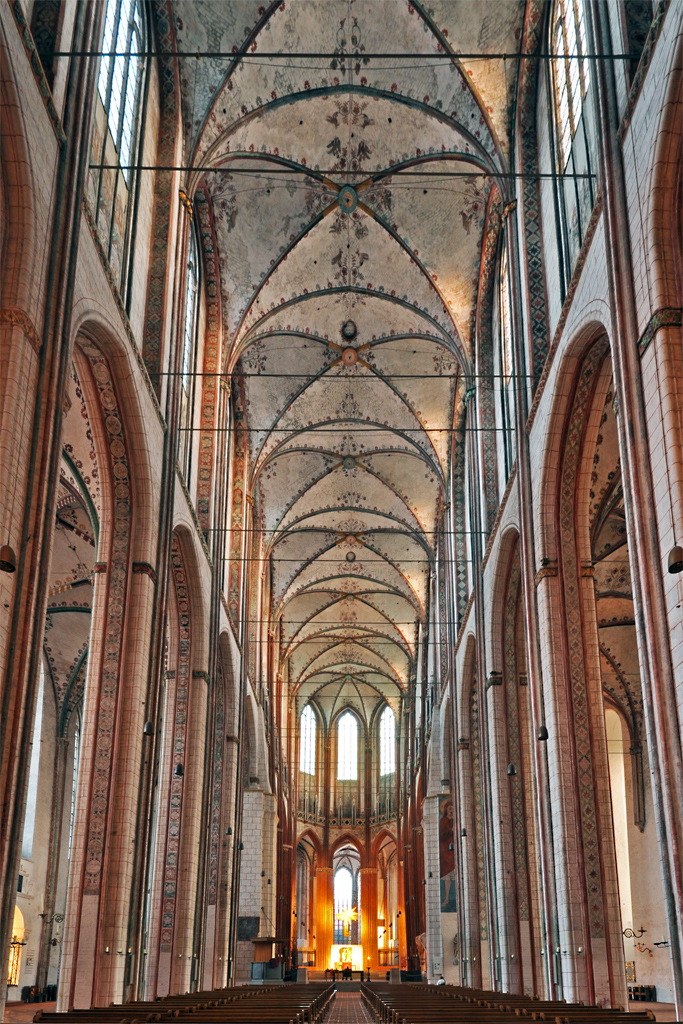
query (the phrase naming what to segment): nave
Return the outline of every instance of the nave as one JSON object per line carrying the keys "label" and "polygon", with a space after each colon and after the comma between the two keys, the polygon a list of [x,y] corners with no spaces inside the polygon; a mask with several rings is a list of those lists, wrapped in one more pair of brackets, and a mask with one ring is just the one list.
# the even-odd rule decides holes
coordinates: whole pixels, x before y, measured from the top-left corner
{"label": "nave", "polygon": [[331,981],[401,977],[395,996],[414,1015],[425,1005],[475,1013],[438,990],[466,990],[495,1005],[614,1008],[662,1003],[683,1015],[683,0],[8,0],[0,8],[0,1015],[44,1004],[75,1014],[185,1000],[293,1001],[304,970],[314,993]]}

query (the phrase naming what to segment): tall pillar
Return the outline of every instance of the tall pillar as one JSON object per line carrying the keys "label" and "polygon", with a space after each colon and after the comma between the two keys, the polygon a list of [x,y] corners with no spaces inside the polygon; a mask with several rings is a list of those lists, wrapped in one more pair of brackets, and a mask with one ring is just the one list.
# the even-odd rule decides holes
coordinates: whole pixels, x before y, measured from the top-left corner
{"label": "tall pillar", "polygon": [[334,921],[333,880],[333,872],[331,867],[317,866],[316,871],[315,929],[316,953],[316,970],[324,970],[330,966],[330,958],[333,935]]}
{"label": "tall pillar", "polygon": [[439,843],[439,794],[432,794],[424,799],[422,813],[422,822],[425,856],[425,876],[424,880],[425,900],[426,946],[426,969],[428,980],[433,981],[443,974],[443,946],[441,914],[440,858]]}
{"label": "tall pillar", "polygon": [[362,867],[360,871],[361,887],[361,941],[363,948],[364,969],[374,970],[378,969],[378,930],[377,919],[378,897],[378,875],[376,867]]}

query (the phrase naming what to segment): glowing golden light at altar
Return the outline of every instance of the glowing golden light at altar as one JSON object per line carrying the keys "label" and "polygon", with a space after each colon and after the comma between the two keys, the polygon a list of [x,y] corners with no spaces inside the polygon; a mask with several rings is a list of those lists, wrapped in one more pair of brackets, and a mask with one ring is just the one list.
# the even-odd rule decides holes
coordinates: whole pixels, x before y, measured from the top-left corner
{"label": "glowing golden light at altar", "polygon": [[343,922],[343,935],[348,938],[350,931],[350,925],[352,921],[358,921],[358,912],[356,907],[339,911],[335,917]]}
{"label": "glowing golden light at altar", "polygon": [[331,948],[330,967],[339,970],[349,968],[354,971],[364,970],[363,953],[362,945],[333,945]]}

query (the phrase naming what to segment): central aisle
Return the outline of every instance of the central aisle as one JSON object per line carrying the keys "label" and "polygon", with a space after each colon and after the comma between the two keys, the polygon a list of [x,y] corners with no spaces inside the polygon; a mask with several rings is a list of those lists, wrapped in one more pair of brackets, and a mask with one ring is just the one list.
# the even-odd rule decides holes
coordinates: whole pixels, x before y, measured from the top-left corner
{"label": "central aisle", "polygon": [[343,992],[338,991],[330,1014],[326,1019],[329,1024],[373,1024],[373,1020],[362,1001],[360,992]]}

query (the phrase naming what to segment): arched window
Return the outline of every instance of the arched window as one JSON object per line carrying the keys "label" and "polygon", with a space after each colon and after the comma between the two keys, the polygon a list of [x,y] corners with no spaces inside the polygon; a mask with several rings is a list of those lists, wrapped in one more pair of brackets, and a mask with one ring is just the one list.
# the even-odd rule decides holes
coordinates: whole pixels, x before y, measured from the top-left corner
{"label": "arched window", "polygon": [[356,780],[358,776],[358,724],[354,714],[347,712],[340,717],[338,724],[338,760],[337,779],[342,780]]}
{"label": "arched window", "polygon": [[553,37],[553,45],[558,59],[554,60],[555,82],[560,149],[563,169],[568,163],[572,143],[581,115],[582,106],[590,81],[590,64],[585,58],[587,51],[587,42],[584,0],[557,0]]}
{"label": "arched window", "polygon": [[130,256],[134,249],[135,221],[133,195],[135,183],[134,167],[140,142],[139,130],[145,43],[142,0],[107,0],[101,46],[97,91],[100,102],[96,104],[87,198],[102,244],[126,307],[130,308],[129,294],[132,281],[132,262]]}
{"label": "arched window", "polygon": [[190,477],[193,433],[192,429],[194,407],[199,295],[199,269],[198,250],[195,231],[191,227],[189,244],[183,342],[181,390],[181,401],[179,461],[185,480],[189,484]]}
{"label": "arched window", "polygon": [[382,713],[379,726],[380,752],[380,775],[383,776],[395,772],[395,719],[394,714],[391,708],[387,705]]}
{"label": "arched window", "polygon": [[514,368],[512,314],[510,284],[510,271],[508,258],[507,239],[504,237],[500,263],[499,294],[499,347],[500,413],[504,480],[508,479],[514,460],[514,385],[513,374]]}
{"label": "arched window", "polygon": [[314,711],[310,705],[306,705],[302,713],[300,721],[300,771],[313,776],[316,770],[316,720]]}
{"label": "arched window", "polygon": [[142,30],[138,0],[107,0],[98,83],[98,91],[107,114],[108,125],[126,181],[130,180],[130,174],[128,166],[131,154],[135,123],[135,111],[141,72]]}

